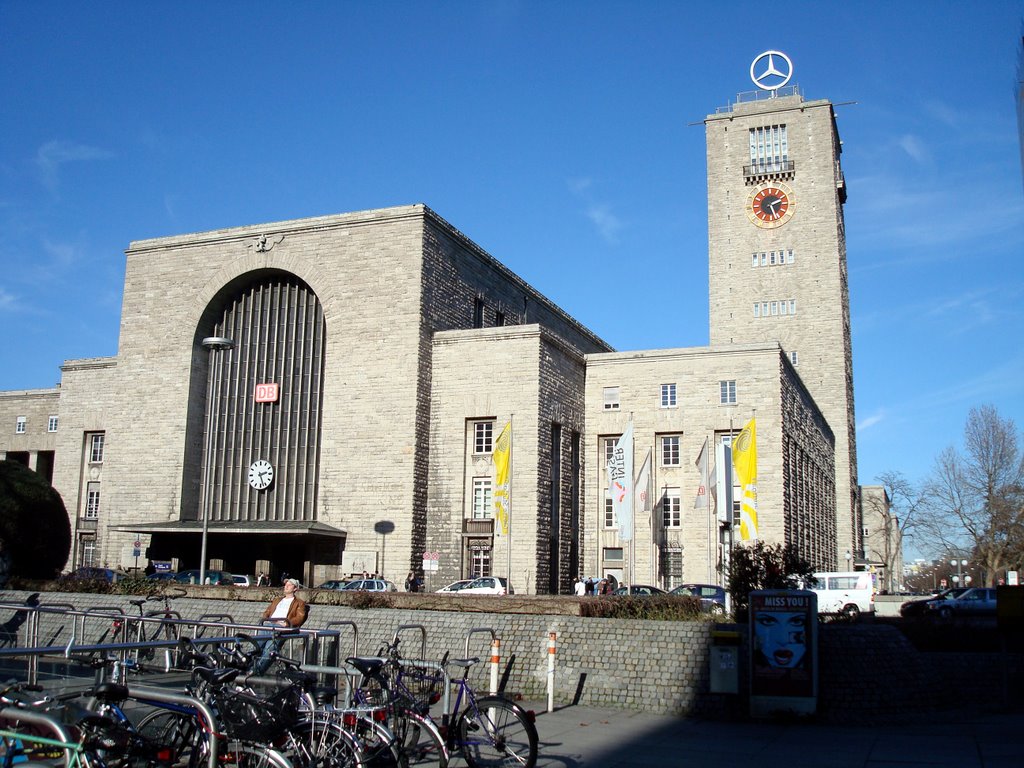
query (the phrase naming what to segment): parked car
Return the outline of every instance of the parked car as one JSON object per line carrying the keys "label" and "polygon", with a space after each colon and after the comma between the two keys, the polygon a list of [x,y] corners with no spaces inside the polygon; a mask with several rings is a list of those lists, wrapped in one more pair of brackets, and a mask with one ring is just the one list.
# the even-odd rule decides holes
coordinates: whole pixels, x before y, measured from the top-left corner
{"label": "parked car", "polygon": [[441,593],[445,593],[460,592],[473,581],[470,578],[453,582],[444,587],[441,588],[435,591]]}
{"label": "parked car", "polygon": [[726,592],[724,588],[718,585],[700,584],[683,584],[674,588],[668,594],[675,595],[692,596],[700,598],[703,611],[719,614],[724,614],[726,607]]}
{"label": "parked car", "polygon": [[996,590],[992,588],[968,588],[961,594],[949,599],[936,599],[928,602],[928,614],[942,619],[949,619],[955,616],[963,617],[996,616]]}
{"label": "parked car", "polygon": [[147,580],[162,581],[174,580],[177,575],[177,572],[167,571],[157,571],[146,576]]}
{"label": "parked car", "polygon": [[249,574],[248,575],[232,574],[232,581],[235,586],[242,586],[247,587],[256,585],[256,576]]}
{"label": "parked car", "polygon": [[[233,575],[229,572],[217,570],[206,570],[206,583],[214,585],[225,584],[233,584]],[[200,583],[200,569],[192,569],[179,572],[175,577],[174,581],[179,583],[196,584]]]}
{"label": "parked car", "polygon": [[112,583],[126,578],[127,574],[109,568],[97,567],[80,567],[67,575],[67,578],[78,580],[100,580]]}
{"label": "parked car", "polygon": [[921,617],[929,614],[929,603],[938,600],[947,600],[952,599],[966,592],[968,588],[964,587],[946,589],[934,594],[921,598],[907,601],[901,604],[900,609],[900,615],[906,618]]}
{"label": "parked car", "polygon": [[514,590],[505,578],[489,576],[475,579],[459,590],[459,594],[470,594],[499,595],[514,594]]}
{"label": "parked car", "polygon": [[352,581],[345,579],[340,580],[328,580],[319,585],[319,589],[341,590]]}
{"label": "parked car", "polygon": [[367,579],[352,581],[342,587],[342,591],[362,591],[385,592],[398,592],[397,586],[392,582],[382,579]]}
{"label": "parked car", "polygon": [[628,586],[622,586],[616,589],[613,594],[618,595],[644,596],[661,595],[667,594],[666,591],[655,586],[639,584],[633,584]]}

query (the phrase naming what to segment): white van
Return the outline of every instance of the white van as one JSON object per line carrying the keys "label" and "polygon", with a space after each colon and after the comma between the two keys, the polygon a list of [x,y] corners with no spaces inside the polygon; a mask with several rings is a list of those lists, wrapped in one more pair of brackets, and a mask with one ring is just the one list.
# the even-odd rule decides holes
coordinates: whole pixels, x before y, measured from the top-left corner
{"label": "white van", "polygon": [[817,594],[819,613],[843,613],[855,620],[863,613],[873,613],[875,588],[873,574],[866,571],[854,572],[822,572],[813,574],[817,581],[816,585],[805,587]]}

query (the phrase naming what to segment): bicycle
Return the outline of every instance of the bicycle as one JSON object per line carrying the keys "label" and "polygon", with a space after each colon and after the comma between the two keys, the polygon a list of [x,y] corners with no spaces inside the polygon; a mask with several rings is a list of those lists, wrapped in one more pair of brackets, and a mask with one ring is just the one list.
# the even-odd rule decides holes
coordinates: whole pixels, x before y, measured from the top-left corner
{"label": "bicycle", "polygon": [[[454,702],[442,715],[441,734],[448,754],[461,754],[471,768],[495,768],[499,766],[515,766],[519,768],[533,768],[536,762],[539,739],[532,715],[514,702],[500,695],[478,696],[468,680],[469,669],[480,660],[476,657],[465,659],[449,660],[445,657],[440,664],[403,662],[399,652],[399,639],[396,635],[390,643],[385,643],[377,659],[349,658],[348,662],[362,672],[364,683],[356,694],[371,699],[382,696],[403,711],[406,718],[410,712],[429,717],[429,708],[439,700],[438,687],[455,686],[456,692]],[[461,678],[451,679],[445,671],[446,663],[461,668],[463,672]]]}
{"label": "bicycle", "polygon": [[[129,601],[138,611],[138,616],[119,616],[113,621],[111,631],[111,642],[149,642],[161,640],[176,641],[180,635],[180,625],[175,622],[182,617],[171,609],[171,600],[186,596],[188,591],[176,588],[173,592],[164,591],[159,594],[140,599],[133,599]],[[155,648],[140,648],[133,653],[136,661],[152,660],[155,656]],[[144,611],[142,607],[151,602],[163,602],[162,608]],[[167,650],[167,667],[175,666],[176,660],[172,651]],[[154,625],[151,632],[147,632],[147,624]],[[159,622],[151,621],[159,617]]]}
{"label": "bicycle", "polygon": [[[193,668],[193,683],[188,688],[191,695],[209,705],[216,715],[216,722],[207,727],[191,715],[173,712],[154,712],[139,721],[139,729],[173,745],[176,751],[176,764],[198,768],[209,754],[208,741],[212,738],[227,743],[223,753],[231,753],[235,744],[264,745],[275,750],[292,763],[303,768],[317,766],[328,768],[363,768],[362,752],[357,741],[337,723],[309,718],[305,713],[316,708],[311,695],[303,686],[303,681],[283,678],[245,678],[244,685],[237,682],[241,672],[252,662],[252,655],[241,654],[238,649],[217,655],[199,652],[189,638],[180,638],[179,647],[183,658],[202,665]],[[257,685],[275,689],[267,695],[254,690]]]}

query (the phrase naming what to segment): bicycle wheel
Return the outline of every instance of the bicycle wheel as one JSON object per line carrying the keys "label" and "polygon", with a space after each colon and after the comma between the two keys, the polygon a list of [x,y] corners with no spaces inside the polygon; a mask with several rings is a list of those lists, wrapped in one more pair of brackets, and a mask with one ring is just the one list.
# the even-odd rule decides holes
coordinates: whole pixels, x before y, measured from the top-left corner
{"label": "bicycle wheel", "polygon": [[341,721],[348,731],[353,734],[362,753],[364,765],[368,768],[408,768],[408,762],[405,751],[400,741],[389,727],[374,719],[371,711],[350,710],[342,714]]}
{"label": "bicycle wheel", "polygon": [[449,761],[449,753],[443,737],[432,719],[418,713],[407,710],[401,714],[403,735],[401,742],[404,754],[404,760],[407,768],[447,768]]}
{"label": "bicycle wheel", "polygon": [[232,741],[226,743],[218,754],[218,765],[222,768],[294,768],[289,759],[275,749],[260,745]]}
{"label": "bicycle wheel", "polygon": [[471,768],[533,768],[537,759],[538,738],[536,729],[523,709],[509,700],[494,695],[478,699],[463,711],[456,725],[454,734],[453,753],[457,748]]}
{"label": "bicycle wheel", "polygon": [[363,754],[360,746],[353,735],[336,723],[321,720],[316,722],[310,721],[302,721],[288,729],[283,754],[295,768],[364,768]]}
{"label": "bicycle wheel", "polygon": [[137,729],[144,738],[158,745],[170,748],[172,752],[172,765],[188,768],[199,768],[207,759],[207,737],[193,716],[178,712],[160,710],[147,715],[137,724]]}

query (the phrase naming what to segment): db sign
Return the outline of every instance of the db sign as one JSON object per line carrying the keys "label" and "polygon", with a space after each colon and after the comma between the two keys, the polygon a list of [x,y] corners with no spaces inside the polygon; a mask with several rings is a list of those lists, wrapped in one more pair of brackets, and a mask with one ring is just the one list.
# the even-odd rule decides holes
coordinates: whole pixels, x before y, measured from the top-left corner
{"label": "db sign", "polygon": [[262,383],[255,386],[254,400],[258,403],[270,403],[277,402],[279,397],[279,384],[275,383]]}

